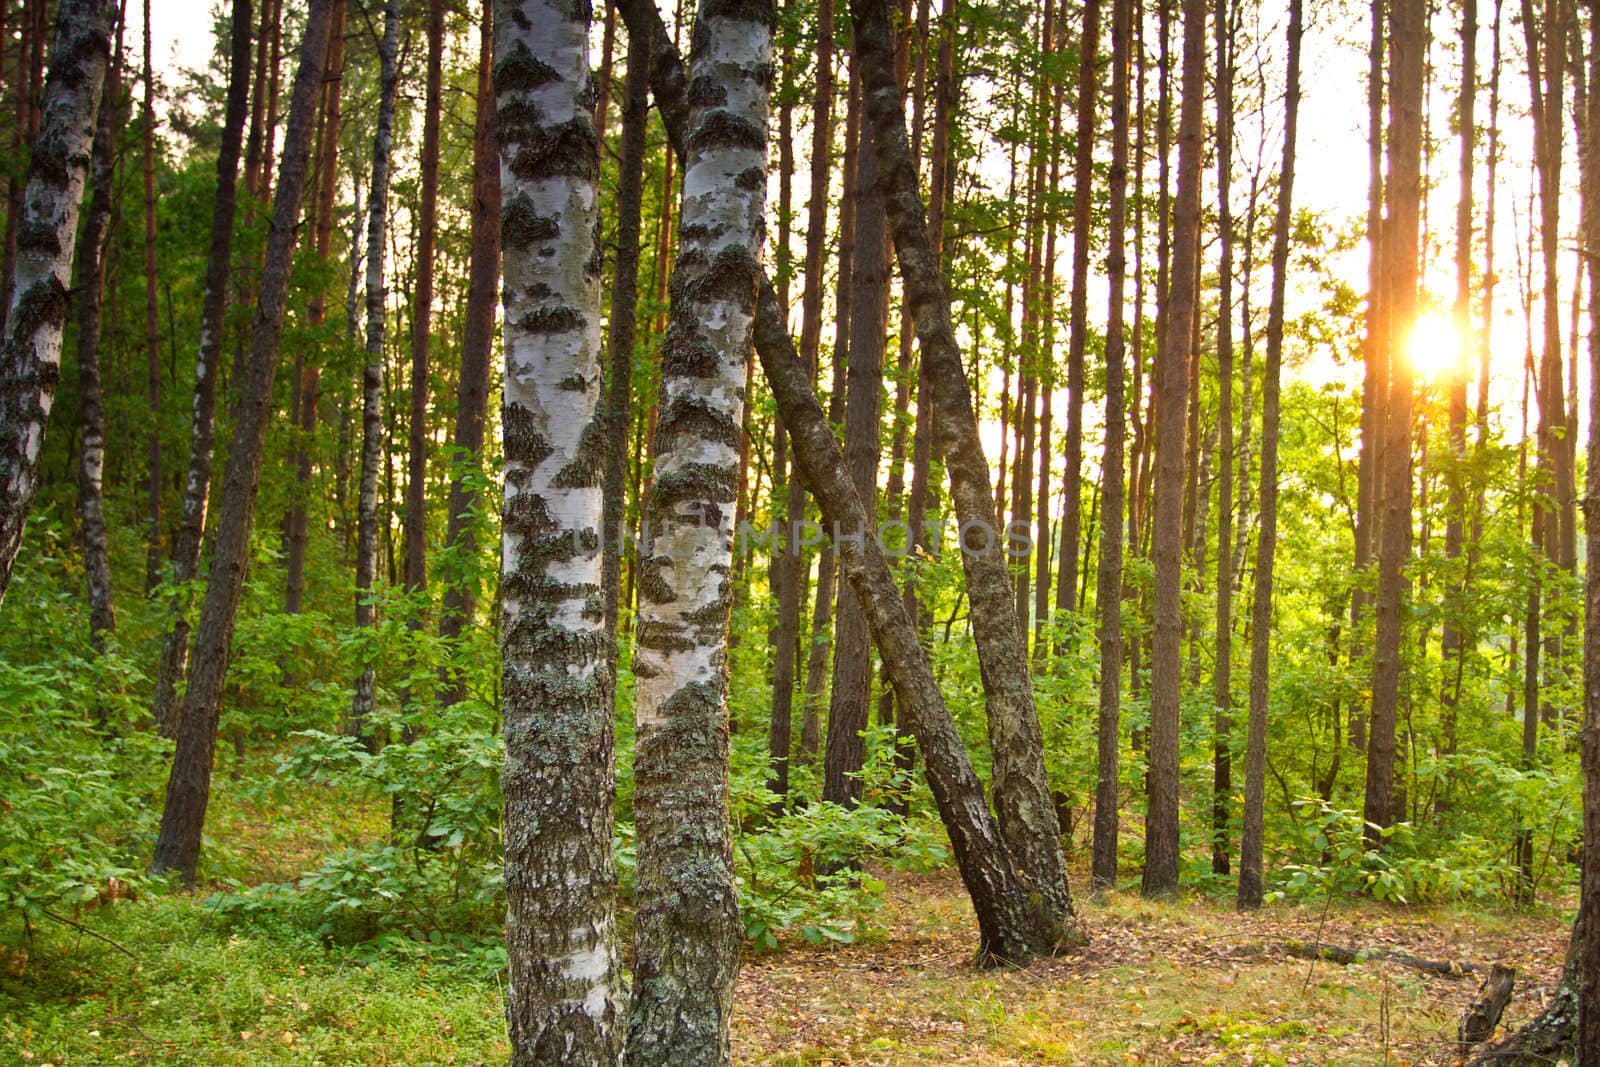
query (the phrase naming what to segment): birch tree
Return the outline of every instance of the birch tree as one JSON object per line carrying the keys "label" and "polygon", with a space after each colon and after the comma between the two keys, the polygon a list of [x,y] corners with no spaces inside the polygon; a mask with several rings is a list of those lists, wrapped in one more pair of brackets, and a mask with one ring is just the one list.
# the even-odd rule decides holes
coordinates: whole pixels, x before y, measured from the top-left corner
{"label": "birch tree", "polygon": [[733,874],[728,808],[727,644],[739,439],[760,269],[774,10],[771,0],[700,0],[691,44],[679,251],[673,274],[671,310],[663,349],[653,486],[644,507],[649,542],[640,548],[640,612],[634,669],[638,682],[636,701],[635,813],[639,846],[636,891],[634,986],[629,1018],[628,1061],[639,1065],[725,1063],[730,1057],[728,1025],[742,933]]}
{"label": "birch tree", "polygon": [[502,421],[505,467],[502,576],[502,657],[506,926],[510,973],[506,1009],[514,1063],[616,1063],[622,1044],[622,989],[614,938],[612,675],[601,600],[602,564],[598,533],[602,512],[600,252],[597,241],[599,153],[593,122],[588,43],[589,7],[550,0],[498,0],[495,9],[495,85],[501,167],[505,369]]}
{"label": "birch tree", "polygon": [[[378,120],[374,136],[368,208],[365,288],[365,362],[363,372],[362,446],[358,494],[355,615],[357,628],[371,629],[376,623],[372,599],[377,557],[377,485],[385,441],[382,413],[386,295],[384,276],[385,239],[393,123],[398,81],[396,56],[397,52],[398,0],[387,0],[384,11],[384,32],[380,47],[380,92]],[[375,703],[375,668],[367,661],[358,676],[351,711],[351,730],[374,747],[366,725]]]}
{"label": "birch tree", "polygon": [[102,89],[111,52],[111,29],[118,9],[112,0],[62,0],[57,17],[57,32],[42,100],[43,119],[35,138],[19,207],[15,256],[9,277],[10,286],[0,363],[0,601],[4,598],[37,482],[37,467],[58,378],[78,221]]}

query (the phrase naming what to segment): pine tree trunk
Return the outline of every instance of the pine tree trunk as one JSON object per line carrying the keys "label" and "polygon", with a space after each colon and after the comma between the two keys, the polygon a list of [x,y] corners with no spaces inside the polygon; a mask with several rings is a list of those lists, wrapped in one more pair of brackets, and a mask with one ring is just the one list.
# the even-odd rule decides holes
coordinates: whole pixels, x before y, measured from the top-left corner
{"label": "pine tree trunk", "polygon": [[[863,123],[859,130],[855,194],[853,258],[847,275],[851,286],[848,357],[846,362],[845,455],[867,521],[863,529],[838,531],[836,537],[876,537],[882,379],[887,324],[888,238],[884,201],[877,179],[877,155],[871,143],[872,125]],[[853,590],[843,587],[839,593],[824,769],[823,799],[851,808],[860,802],[860,773],[867,757],[862,732],[867,727],[871,674],[871,647],[864,614]]]}
{"label": "pine tree trunk", "polygon": [[[1382,295],[1383,177],[1383,143],[1384,61],[1386,45],[1384,10],[1386,0],[1371,0],[1369,63],[1367,79],[1368,128],[1368,194],[1367,217],[1368,263],[1368,298],[1363,346],[1364,375],[1363,379],[1361,441],[1358,465],[1358,497],[1353,566],[1358,576],[1370,568],[1377,529],[1381,473],[1383,468],[1381,410],[1387,389],[1388,369]],[[1351,664],[1362,655],[1366,643],[1362,619],[1373,598],[1363,583],[1357,583],[1351,594]],[[1367,720],[1356,701],[1353,705],[1348,733],[1352,747],[1365,751],[1367,743]]]}
{"label": "pine tree trunk", "polygon": [[[82,251],[77,264],[78,317],[77,350],[81,438],[78,486],[81,537],[89,612],[89,645],[97,655],[105,652],[107,638],[116,625],[103,493],[105,454],[105,425],[101,383],[100,354],[103,293],[105,286],[105,256],[112,211],[116,125],[115,116],[120,77],[115,63],[108,72],[96,123],[89,172],[89,205],[81,237]],[[121,26],[117,50],[120,58]]]}
{"label": "pine tree trunk", "polygon": [[[1382,507],[1378,529],[1379,576],[1372,676],[1371,716],[1364,810],[1368,847],[1381,847],[1383,829],[1393,821],[1396,714],[1404,631],[1402,608],[1405,563],[1412,545],[1411,487],[1412,371],[1408,360],[1397,357],[1390,362],[1388,400],[1382,413],[1383,471],[1377,482]],[[1382,244],[1382,343],[1393,353],[1402,352],[1416,306],[1423,69],[1427,35],[1425,5],[1419,0],[1389,0],[1390,86],[1389,165]]]}
{"label": "pine tree trunk", "polygon": [[[1456,283],[1455,318],[1464,338],[1471,336],[1474,145],[1476,137],[1475,125],[1477,8],[1475,0],[1462,0],[1461,56],[1462,76],[1457,108],[1460,143],[1460,181],[1456,220]],[[1468,500],[1465,468],[1468,372],[1464,363],[1449,368],[1448,438],[1453,460],[1446,476],[1448,492],[1444,556],[1454,562],[1462,558]],[[1450,575],[1441,645],[1445,679],[1441,695],[1440,729],[1442,754],[1453,757],[1457,749],[1457,706],[1460,699],[1467,652],[1467,640],[1460,617],[1465,607],[1466,580],[1463,574]],[[1447,777],[1445,799],[1449,797],[1450,781]]]}
{"label": "pine tree trunk", "polygon": [[143,147],[144,241],[146,376],[146,393],[150,422],[148,433],[148,476],[146,592],[152,591],[160,580],[162,529],[162,472],[160,400],[160,338],[158,322],[156,239],[156,206],[154,178],[154,88],[151,29],[151,0],[143,0],[143,70],[144,90],[141,119]]}
{"label": "pine tree trunk", "polygon": [[[365,360],[363,372],[362,443],[358,493],[355,592],[355,622],[358,630],[374,628],[376,621],[373,601],[377,555],[377,482],[386,442],[382,417],[385,330],[387,295],[384,275],[393,124],[398,85],[397,45],[399,0],[385,0],[384,32],[380,49],[380,93],[378,117],[374,135],[368,205],[365,292]],[[350,716],[350,731],[375,752],[378,746],[368,721],[375,707],[375,667],[370,660],[364,663],[355,685]],[[468,379],[463,355],[463,383]]]}
{"label": "pine tree trunk", "polygon": [[[312,451],[317,418],[320,366],[314,362],[306,362],[297,349],[294,368],[291,407],[297,440],[294,452],[295,478],[293,502],[285,519],[286,564],[285,611],[294,615],[302,611],[305,563],[308,544],[308,501],[312,472]],[[322,113],[315,172],[316,193],[311,212],[314,251],[319,261],[326,261],[330,255],[337,184],[337,171],[343,73],[345,62],[345,26],[346,0],[334,0],[325,82],[321,91]],[[315,290],[308,301],[307,320],[314,328],[325,322],[327,293]]]}
{"label": "pine tree trunk", "polygon": [[1218,192],[1219,282],[1216,350],[1219,380],[1217,426],[1219,432],[1217,558],[1213,691],[1212,871],[1223,876],[1230,872],[1229,816],[1232,791],[1231,745],[1232,727],[1232,526],[1234,518],[1233,481],[1234,446],[1233,405],[1234,374],[1232,324],[1233,240],[1231,211],[1234,59],[1234,4],[1229,0],[1218,0],[1213,13],[1216,47],[1216,153]]}
{"label": "pine tree trunk", "polygon": [[316,99],[327,54],[332,0],[312,0],[306,19],[299,66],[294,85],[247,364],[241,371],[235,431],[223,482],[209,578],[196,636],[188,688],[185,697],[152,869],[157,873],[173,871],[192,883],[199,856],[223,686],[234,625],[249,555],[249,537],[259,483],[261,460],[272,407],[272,386],[278,363],[291,264],[302,196],[305,187]]}
{"label": "pine tree trunk", "polygon": [[[484,443],[490,368],[499,298],[500,220],[500,173],[494,126],[496,111],[492,78],[493,56],[493,0],[483,0],[473,154],[473,192],[467,304],[462,340],[453,443],[452,471],[445,544],[458,569],[443,593],[440,620],[440,637],[453,646],[476,615],[478,580],[474,561],[478,548],[474,527]],[[447,707],[465,697],[463,674],[452,667],[441,678],[440,704]],[[607,536],[617,536],[608,525]]]}
{"label": "pine tree trunk", "polygon": [[[1240,909],[1257,909],[1263,900],[1264,808],[1269,700],[1269,662],[1277,523],[1277,489],[1280,413],[1280,386],[1294,177],[1300,83],[1301,40],[1303,27],[1302,0],[1290,0],[1283,155],[1274,228],[1272,285],[1268,316],[1263,394],[1259,503],[1260,513],[1252,609],[1249,714],[1247,733],[1244,803],[1237,902]],[[1399,5],[1414,0],[1390,0]]]}
{"label": "pine tree trunk", "polygon": [[250,31],[252,23],[250,0],[233,0],[230,79],[217,168],[217,186],[206,265],[200,337],[197,353],[191,424],[190,456],[172,558],[172,580],[179,591],[171,604],[157,673],[153,713],[162,736],[175,737],[179,729],[177,687],[187,670],[190,630],[187,618],[191,595],[182,588],[196,577],[205,529],[215,446],[215,411],[237,206],[237,192],[241,145],[250,81]]}
{"label": "pine tree trunk", "polygon": [[[1068,943],[1080,941],[1060,841],[1060,832],[1044,766],[1042,737],[1003,551],[1003,540],[991,502],[989,477],[965,372],[950,320],[949,303],[929,242],[927,224],[894,76],[889,20],[880,0],[852,0],[855,53],[860,62],[865,118],[870,127],[906,301],[915,321],[934,394],[936,440],[945,459],[959,519],[963,526],[963,565],[984,686],[994,770],[994,788],[1002,835]],[[967,538],[987,525],[991,547],[973,550]]]}
{"label": "pine tree trunk", "polygon": [[1179,714],[1183,620],[1180,606],[1183,541],[1183,493],[1189,390],[1189,359],[1196,308],[1196,273],[1193,268],[1200,228],[1201,145],[1206,18],[1204,0],[1183,0],[1183,70],[1178,141],[1179,159],[1167,288],[1160,318],[1164,342],[1159,357],[1159,385],[1154,417],[1157,424],[1152,523],[1152,550],[1155,578],[1151,663],[1151,712],[1148,803],[1143,894],[1148,897],[1169,897],[1178,891]]}
{"label": "pine tree trunk", "polygon": [[102,89],[111,52],[110,34],[117,7],[112,0],[62,0],[56,20],[57,32],[42,98],[43,120],[35,137],[19,204],[9,217],[18,218],[15,257],[11,269],[0,371],[0,601],[6,592],[37,482],[37,469],[59,369],[78,223]]}
{"label": "pine tree trunk", "polygon": [[1586,568],[1584,581],[1583,722],[1580,738],[1583,779],[1583,848],[1579,916],[1574,928],[1579,1010],[1577,1029],[1578,1067],[1600,1067],[1600,567],[1591,561],[1600,561],[1600,390],[1592,384],[1600,381],[1600,303],[1592,295],[1600,292],[1600,258],[1592,251],[1600,248],[1600,1],[1585,0],[1589,19],[1587,49],[1589,91],[1580,120],[1585,130],[1580,157],[1581,187],[1581,245],[1590,252],[1583,258],[1590,286],[1588,354],[1590,382],[1584,507]]}
{"label": "pine tree trunk", "polygon": [[603,575],[597,529],[602,519],[601,288],[597,222],[599,146],[594,133],[588,44],[589,8],[544,0],[496,0],[494,74],[503,199],[501,217],[505,306],[505,385],[502,428],[505,458],[504,547],[501,588],[507,942],[510,972],[506,1010],[514,1064],[611,1064],[619,1060],[624,1031],[622,982],[614,928],[612,676],[599,594]]}
{"label": "pine tree trunk", "polygon": [[[798,540],[806,512],[806,493],[799,476],[788,479],[776,568],[778,621],[775,634],[772,702],[768,747],[773,762],[767,787],[778,796],[787,798],[794,691],[800,639],[800,617],[805,563]],[[814,377],[818,363],[822,322],[822,278],[826,241],[833,85],[833,5],[827,1],[818,7],[815,79],[802,312],[800,355],[809,375]],[[806,717],[806,726],[817,729],[815,708]],[[813,754],[820,738],[810,737]],[[806,737],[802,736],[802,752],[806,752]]]}
{"label": "pine tree trunk", "polygon": [[[1094,62],[1084,62],[1084,57],[1095,57],[1098,48],[1100,0],[1086,0],[1083,8],[1077,95],[1077,126],[1073,176],[1073,253],[1069,324],[1067,386],[1069,397],[1066,421],[1063,514],[1059,540],[1059,559],[1055,606],[1057,611],[1075,611],[1079,567],[1078,544],[1081,533],[1084,363],[1088,332],[1087,297],[1091,235],[1094,132],[1098,97]],[[1122,495],[1120,442],[1116,490],[1119,510]],[[1120,604],[1117,659],[1120,673]],[[1126,148],[1124,144],[1123,177],[1125,197]],[[1119,573],[1121,564],[1119,543],[1115,560]],[[1126,87],[1124,83],[1123,111],[1126,122]],[[1108,385],[1107,411],[1112,406]],[[1111,450],[1108,427],[1107,458]],[[1116,518],[1120,536],[1121,515]],[[1108,560],[1102,549],[1102,566]],[[1121,314],[1113,302],[1113,314]],[[1102,627],[1107,619],[1102,612]]]}
{"label": "pine tree trunk", "polygon": [[[1129,131],[1129,40],[1135,0],[1112,0],[1111,94],[1112,154],[1108,182],[1109,295],[1106,340],[1106,401],[1102,479],[1104,483],[1097,588],[1100,660],[1099,699],[1097,722],[1097,763],[1091,883],[1097,891],[1116,888],[1120,793],[1120,733],[1124,516],[1125,369],[1124,304],[1126,289],[1126,231]],[[1075,472],[1069,462],[1069,482]],[[1078,287],[1075,262],[1074,293]],[[1074,311],[1074,330],[1079,320]]]}
{"label": "pine tree trunk", "polygon": [[700,0],[690,52],[679,254],[673,272],[670,323],[664,343],[652,493],[645,506],[651,543],[641,550],[641,605],[634,668],[638,682],[636,706],[635,808],[638,845],[633,993],[629,1008],[627,1061],[636,1065],[729,1063],[729,1017],[742,937],[728,823],[727,627],[732,595],[733,518],[744,382],[761,270],[773,8],[762,0]]}
{"label": "pine tree trunk", "polygon": [[[416,255],[417,263],[411,333],[410,404],[407,486],[404,524],[405,588],[409,593],[420,593],[426,585],[426,490],[428,379],[434,286],[434,253],[436,245],[443,36],[443,0],[429,0],[427,23],[428,51],[421,163],[421,201]],[[408,629],[418,630],[423,622],[420,612],[414,612],[408,620]]]}

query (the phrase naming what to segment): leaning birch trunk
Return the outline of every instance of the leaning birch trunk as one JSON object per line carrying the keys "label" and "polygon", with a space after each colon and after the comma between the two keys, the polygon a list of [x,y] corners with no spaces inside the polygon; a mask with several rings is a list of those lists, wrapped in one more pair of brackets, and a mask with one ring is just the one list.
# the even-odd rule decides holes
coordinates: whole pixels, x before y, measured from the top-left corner
{"label": "leaning birch trunk", "polygon": [[510,974],[506,1010],[514,1064],[612,1064],[619,1060],[623,1038],[622,979],[615,945],[615,876],[612,849],[614,775],[611,704],[614,682],[600,601],[603,434],[601,430],[601,254],[597,241],[599,150],[593,123],[588,45],[589,7],[556,0],[496,0],[494,75],[501,165],[505,367],[502,424],[505,470],[501,591],[506,929]]}
{"label": "leaning birch trunk", "polygon": [[728,806],[727,646],[739,439],[744,410],[744,384],[757,301],[767,168],[766,150],[774,10],[771,0],[700,0],[690,56],[679,252],[673,271],[671,309],[663,350],[653,483],[645,508],[647,537],[639,552],[641,604],[635,657],[636,703],[635,809],[638,844],[633,995],[629,1010],[628,1061],[634,1065],[729,1063],[729,1020],[742,936],[733,871]]}
{"label": "leaning birch trunk", "polygon": [[[931,248],[915,163],[911,156],[894,68],[891,31],[883,0],[851,0],[856,54],[860,63],[864,117],[870,127],[907,304],[913,318],[933,391],[935,444],[945,459],[963,539],[962,556],[985,693],[994,770],[994,792],[1001,830],[1008,847],[1059,925],[1064,946],[1080,942],[1060,839],[1060,831],[1044,765],[1042,735],[1034,703],[1024,641],[1015,609],[989,478],[961,355],[951,324],[948,298]],[[984,548],[969,548],[966,539],[970,532],[989,534]]]}
{"label": "leaning birch trunk", "polygon": [[[380,48],[380,96],[378,121],[374,137],[368,212],[365,291],[365,361],[363,373],[363,431],[358,496],[355,614],[356,628],[370,630],[375,626],[375,610],[372,600],[377,557],[377,485],[385,441],[382,415],[386,294],[384,276],[385,237],[393,121],[398,81],[396,54],[400,0],[387,0],[384,11],[384,33]],[[375,667],[367,657],[358,676],[351,707],[350,730],[374,752],[377,746],[368,721],[375,706]]]}
{"label": "leaning birch trunk", "polygon": [[110,34],[117,7],[113,0],[62,0],[57,17],[57,34],[41,104],[43,120],[33,147],[22,199],[0,364],[0,601],[4,598],[36,486],[37,466],[60,369],[61,350],[80,209],[101,93],[111,49]]}
{"label": "leaning birch trunk", "polygon": [[294,85],[248,357],[238,375],[239,391],[234,437],[221,488],[218,524],[213,544],[210,573],[196,635],[191,672],[183,706],[152,870],[178,872],[187,883],[194,880],[208,801],[216,733],[232,635],[249,555],[249,544],[266,435],[271,416],[273,384],[279,360],[290,273],[307,170],[316,96],[321,82],[329,35],[331,0],[312,0],[306,19],[300,61]]}
{"label": "leaning birch trunk", "polygon": [[[857,591],[926,765],[930,786],[980,927],[979,960],[1023,964],[1033,955],[1050,952],[1059,941],[1059,929],[1034,895],[1003,844],[967,752],[940,691],[911,615],[907,611],[875,539],[841,541],[839,559],[844,576]],[[794,447],[796,462],[809,491],[816,496],[825,524],[842,529],[861,529],[866,517],[830,425],[814,395],[809,370],[796,353],[774,288],[763,278],[754,333],[756,349]],[[687,77],[672,40],[650,0],[619,0],[618,6],[633,33],[650,35],[652,90],[673,148],[681,155],[685,144]]]}
{"label": "leaning birch trunk", "polygon": [[237,180],[250,81],[250,29],[252,20],[250,0],[234,0],[231,20],[232,48],[229,86],[217,168],[217,187],[207,259],[199,346],[195,366],[190,455],[179,524],[173,543],[171,579],[178,594],[172,598],[158,669],[153,710],[158,730],[166,737],[177,736],[177,685],[186,671],[190,630],[188,615],[191,596],[186,586],[197,574],[207,513],[215,444],[214,417],[237,200]]}
{"label": "leaning birch trunk", "polygon": [[[91,158],[90,203],[83,230],[79,272],[77,355],[78,360],[81,440],[78,487],[82,550],[89,607],[89,643],[96,655],[105,652],[107,636],[116,624],[103,495],[103,476],[105,456],[105,428],[100,371],[102,304],[105,281],[104,257],[112,212],[114,156],[115,152],[114,103],[99,108]],[[113,69],[103,93],[114,102],[117,77]]]}

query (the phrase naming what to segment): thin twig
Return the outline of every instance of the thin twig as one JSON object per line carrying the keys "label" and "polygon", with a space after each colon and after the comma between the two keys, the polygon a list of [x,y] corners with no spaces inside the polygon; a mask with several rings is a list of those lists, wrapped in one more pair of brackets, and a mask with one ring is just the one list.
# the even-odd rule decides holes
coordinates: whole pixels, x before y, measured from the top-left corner
{"label": "thin twig", "polygon": [[107,944],[126,955],[131,959],[138,960],[137,956],[125,946],[107,936],[97,932],[86,926],[72,919],[57,914],[47,909],[40,908],[40,913],[46,917],[75,929]]}

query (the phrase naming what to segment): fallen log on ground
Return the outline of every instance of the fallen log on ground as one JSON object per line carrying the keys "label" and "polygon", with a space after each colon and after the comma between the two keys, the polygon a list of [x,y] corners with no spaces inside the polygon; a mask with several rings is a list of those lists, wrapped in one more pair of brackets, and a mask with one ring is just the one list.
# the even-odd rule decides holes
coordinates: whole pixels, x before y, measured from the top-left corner
{"label": "fallen log on ground", "polygon": [[1352,948],[1320,942],[1300,941],[1281,941],[1238,946],[1234,946],[1225,958],[1237,958],[1276,954],[1302,959],[1323,961],[1346,966],[1367,961],[1390,962],[1433,976],[1457,979],[1489,970],[1484,965],[1466,961],[1425,959],[1397,949],[1387,948]]}

